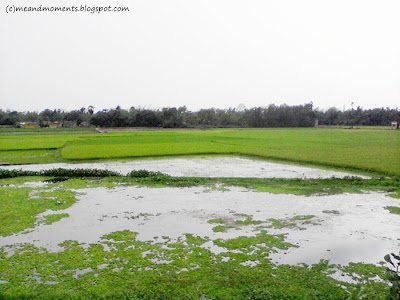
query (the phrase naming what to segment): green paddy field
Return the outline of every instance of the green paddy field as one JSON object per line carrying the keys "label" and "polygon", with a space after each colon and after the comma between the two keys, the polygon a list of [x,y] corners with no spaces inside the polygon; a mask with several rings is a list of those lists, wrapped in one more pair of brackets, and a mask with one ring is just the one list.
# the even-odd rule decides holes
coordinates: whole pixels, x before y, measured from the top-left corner
{"label": "green paddy field", "polygon": [[400,135],[398,131],[390,130],[383,130],[376,128],[347,129],[331,128],[279,129],[221,129],[199,130],[138,130],[134,131],[116,130],[101,133],[91,129],[72,132],[64,130],[0,131],[0,164],[51,163],[49,162],[103,160],[205,154],[227,154],[251,156],[260,158],[280,160],[374,172],[390,175],[400,175]]}

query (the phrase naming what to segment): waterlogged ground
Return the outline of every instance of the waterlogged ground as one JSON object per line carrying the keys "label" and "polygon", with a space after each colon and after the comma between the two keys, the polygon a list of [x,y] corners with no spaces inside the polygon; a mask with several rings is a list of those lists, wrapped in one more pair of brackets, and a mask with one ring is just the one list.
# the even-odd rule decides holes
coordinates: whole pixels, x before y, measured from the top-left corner
{"label": "waterlogged ground", "polygon": [[233,157],[208,157],[204,158],[181,158],[150,160],[134,160],[119,162],[85,163],[78,163],[74,164],[70,163],[40,164],[6,166],[2,166],[3,169],[12,170],[23,169],[21,170],[38,171],[58,168],[73,169],[88,168],[115,171],[125,175],[133,170],[139,170],[158,171],[173,176],[196,177],[230,177],[273,178],[300,178],[304,179],[317,178],[328,178],[332,177],[341,178],[348,176],[357,176],[363,178],[367,177],[352,173],[320,169],[290,164],[277,163],[261,160],[257,160]]}
{"label": "waterlogged ground", "polygon": [[[380,193],[350,194],[314,196],[279,195],[254,191],[236,187],[225,187],[221,190],[214,190],[207,187],[175,188],[126,187],[81,189],[77,196],[78,202],[68,208],[56,212],[69,215],[52,225],[41,224],[26,232],[0,238],[0,246],[22,243],[28,243],[54,251],[62,250],[59,244],[67,240],[75,240],[81,244],[101,243],[101,237],[112,232],[126,230],[137,232],[137,239],[141,241],[151,241],[166,236],[175,240],[187,234],[191,234],[204,238],[208,237],[211,241],[202,246],[216,253],[227,251],[214,244],[212,240],[236,238],[240,236],[252,236],[263,230],[271,234],[285,234],[285,240],[297,246],[283,252],[279,251],[270,257],[274,262],[295,264],[302,263],[313,264],[324,258],[336,264],[347,264],[351,262],[379,263],[386,253],[396,251],[400,244],[398,232],[400,221],[399,215],[391,214],[385,207],[399,204],[399,200]],[[46,215],[51,215],[55,212],[50,210],[38,215],[38,219],[44,219]]]}
{"label": "waterlogged ground", "polygon": [[[390,252],[397,253],[400,246],[398,231],[400,227],[399,199],[390,196],[388,192],[360,192],[362,180],[350,182],[358,193],[343,193],[337,185],[349,182],[332,181],[332,186],[311,189],[304,195],[261,192],[270,188],[254,189],[242,186],[234,186],[218,181],[207,185],[179,187],[168,187],[174,180],[158,181],[150,187],[129,178],[99,179],[72,179],[54,182],[42,177],[19,177],[0,180],[0,209],[2,225],[0,229],[0,298],[73,298],[192,299],[287,299],[296,296],[307,299],[346,299],[350,298],[383,299],[389,297],[391,293],[383,257]],[[299,180],[290,182],[301,186],[304,182]],[[394,180],[388,191],[397,187]],[[318,181],[309,181],[317,185]]]}

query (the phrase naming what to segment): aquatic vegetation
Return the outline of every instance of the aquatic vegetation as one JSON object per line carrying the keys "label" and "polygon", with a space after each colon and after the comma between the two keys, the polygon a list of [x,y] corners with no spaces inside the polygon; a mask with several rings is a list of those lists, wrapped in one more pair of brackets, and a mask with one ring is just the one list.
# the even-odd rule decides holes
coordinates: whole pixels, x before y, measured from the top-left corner
{"label": "aquatic vegetation", "polygon": [[265,227],[270,228],[280,229],[284,228],[295,228],[306,229],[300,226],[305,225],[320,225],[319,220],[313,219],[316,217],[312,215],[297,215],[291,218],[281,219],[279,219],[271,218],[267,220],[271,223]]}
{"label": "aquatic vegetation", "polygon": [[[26,171],[16,170],[12,171],[0,169],[0,184],[8,184],[1,179],[31,176],[36,177],[52,176],[52,178],[60,178],[65,179],[89,177],[95,177],[99,178],[99,185],[109,182],[131,185],[140,185],[158,187],[169,186],[186,187],[202,185],[211,187],[212,190],[218,184],[218,190],[225,191],[224,187],[237,186],[255,190],[280,194],[310,195],[319,194],[362,193],[365,191],[384,191],[389,192],[400,191],[400,179],[378,178],[369,179],[351,178],[310,179],[306,180],[296,179],[252,178],[216,178],[194,177],[174,177],[158,172],[150,172],[142,173],[149,175],[137,177],[122,176],[117,173],[98,169],[79,169],[75,170],[59,169],[40,172]],[[69,181],[65,181],[64,185],[67,185]],[[92,183],[96,181],[91,180]]]}
{"label": "aquatic vegetation", "polygon": [[207,221],[208,223],[213,224],[225,224],[226,221],[224,219],[220,218],[214,218],[216,219],[211,219]]}
{"label": "aquatic vegetation", "polygon": [[297,215],[292,218],[295,220],[310,220],[316,216],[313,215]]}
{"label": "aquatic vegetation", "polygon": [[116,187],[118,184],[118,180],[109,180],[106,178],[99,178],[101,179],[93,178],[69,178],[68,180],[62,181],[55,184],[53,185],[57,187],[57,188],[72,189],[93,188],[103,187],[110,188],[110,189]]}
{"label": "aquatic vegetation", "polygon": [[356,281],[363,281],[365,282],[372,279],[377,278],[385,278],[385,274],[386,268],[382,266],[378,266],[371,264],[354,263],[350,263],[348,266],[344,266],[341,270],[345,272]]}
{"label": "aquatic vegetation", "polygon": [[65,213],[61,213],[63,214],[51,214],[44,216],[44,220],[38,222],[41,223],[45,223],[43,224],[49,225],[54,224],[52,223],[57,222],[62,219],[65,218],[69,217],[69,214]]}
{"label": "aquatic vegetation", "polygon": [[213,242],[218,246],[226,248],[231,250],[236,249],[247,249],[255,247],[260,244],[263,244],[269,251],[273,251],[273,249],[287,249],[292,246],[290,243],[284,242],[284,235],[270,235],[263,231],[253,236],[248,237],[244,236],[241,236],[237,238],[225,240],[218,239]]}
{"label": "aquatic vegetation", "polygon": [[216,226],[212,228],[213,232],[226,232],[228,228],[233,228],[230,226],[218,225],[220,226]]}
{"label": "aquatic vegetation", "polygon": [[[264,222],[257,220],[253,220],[252,216],[250,216],[246,214],[234,213],[232,217],[216,218],[208,220],[207,222],[211,224],[221,224],[219,225],[214,227],[211,229],[215,232],[225,232],[229,229],[240,229],[240,226],[257,225],[261,224]],[[244,216],[246,218],[243,220]]]}
{"label": "aquatic vegetation", "polygon": [[256,220],[252,220],[254,219],[250,216],[249,216],[244,220],[236,220],[235,223],[237,225],[258,225],[262,223],[262,221]]}
{"label": "aquatic vegetation", "polygon": [[279,229],[286,228],[292,228],[297,226],[297,223],[291,220],[280,220],[272,218],[271,218],[268,220],[272,223],[269,226],[273,228]]}
{"label": "aquatic vegetation", "polygon": [[[271,236],[264,232],[252,238],[241,238],[229,240],[219,240],[214,242],[242,251],[237,253],[228,251],[216,255],[209,250],[201,247],[208,240],[197,236],[187,235],[177,241],[158,243],[137,241],[135,232],[124,230],[103,236],[101,244],[91,244],[85,247],[73,241],[67,241],[62,244],[64,250],[59,252],[51,252],[28,245],[24,245],[14,249],[15,253],[10,256],[0,250],[0,298],[5,299],[23,297],[31,299],[42,298],[74,298],[85,299],[102,298],[163,299],[197,299],[202,296],[212,299],[225,299],[238,298],[243,299],[290,298],[294,295],[304,298],[321,298],[340,299],[364,294],[373,298],[389,294],[389,287],[384,283],[376,282],[369,275],[363,283],[353,284],[337,281],[329,276],[332,267],[326,261],[310,266],[273,265],[268,258],[268,253],[276,248],[286,248],[291,246],[280,236]],[[253,254],[253,249],[257,249],[257,255]],[[383,276],[380,272],[376,271],[377,276]],[[354,268],[348,272],[356,272]]]}
{"label": "aquatic vegetation", "polygon": [[0,230],[0,235],[9,235],[35,226],[38,214],[44,212],[48,209],[54,210],[61,210],[70,206],[76,202],[75,194],[77,193],[67,190],[52,190],[39,188],[39,189],[19,187],[0,187],[0,219],[1,223]]}
{"label": "aquatic vegetation", "polygon": [[389,210],[390,213],[395,214],[399,214],[400,216],[400,207],[392,206],[388,206],[384,208],[388,210]]}

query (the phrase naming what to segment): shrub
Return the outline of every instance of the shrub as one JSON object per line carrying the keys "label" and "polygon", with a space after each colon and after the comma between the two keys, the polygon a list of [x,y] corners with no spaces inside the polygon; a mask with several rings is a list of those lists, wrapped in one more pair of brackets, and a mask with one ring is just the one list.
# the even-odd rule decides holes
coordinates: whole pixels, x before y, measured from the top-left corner
{"label": "shrub", "polygon": [[169,176],[159,172],[155,172],[144,170],[132,170],[128,175],[128,177],[139,178],[155,177],[162,176]]}
{"label": "shrub", "polygon": [[40,175],[46,176],[63,177],[110,177],[121,176],[121,174],[117,172],[107,170],[95,169],[67,169],[57,168],[59,169],[55,169],[45,170],[40,172]]}

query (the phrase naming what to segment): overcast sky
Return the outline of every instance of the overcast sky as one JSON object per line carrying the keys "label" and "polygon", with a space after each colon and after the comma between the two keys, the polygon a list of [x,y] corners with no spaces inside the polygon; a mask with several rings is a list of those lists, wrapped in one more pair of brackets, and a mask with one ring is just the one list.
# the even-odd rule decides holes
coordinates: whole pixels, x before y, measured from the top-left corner
{"label": "overcast sky", "polygon": [[[350,108],[351,102],[364,108],[379,107],[400,107],[400,0],[337,0],[333,1],[311,0],[148,0],[133,1],[109,0],[60,0],[54,1],[0,0],[0,109],[9,109],[22,111],[60,108],[68,110],[93,105],[96,110],[118,106],[128,108],[132,106],[156,108],[186,105],[189,110],[212,107],[221,108],[236,107],[240,104],[250,107],[272,104],[302,104],[312,101],[316,107],[324,109],[334,106],[341,109]],[[6,5],[30,5],[39,5],[113,5],[129,6],[130,12],[93,14],[87,13],[33,13],[5,14]]]}

